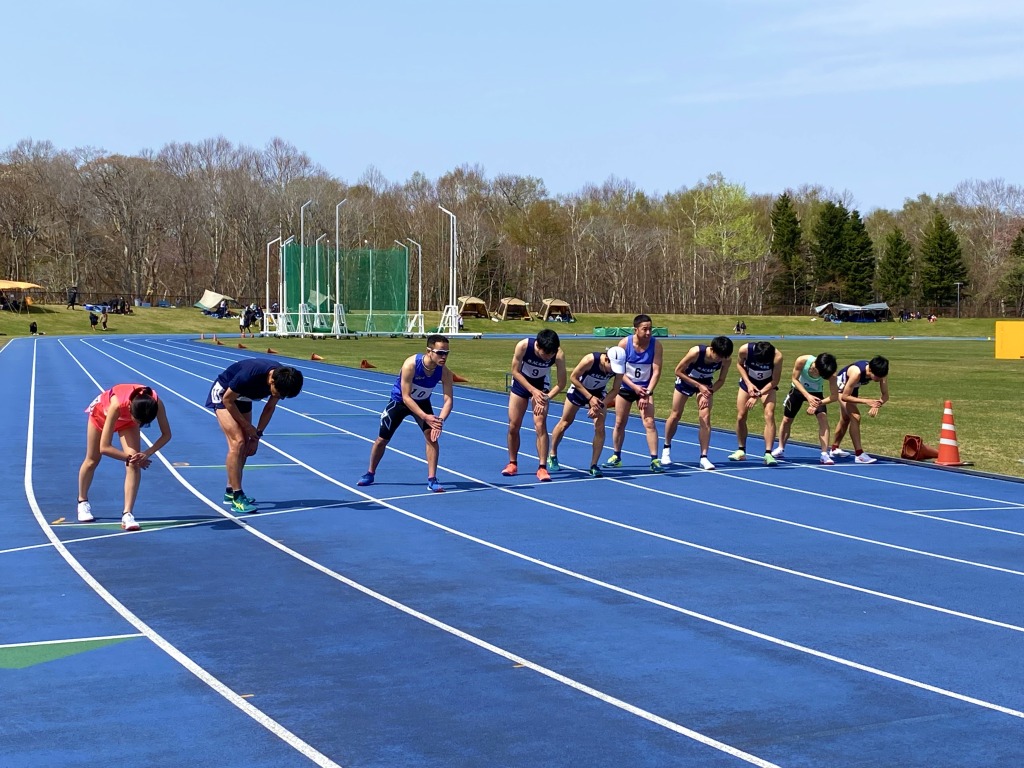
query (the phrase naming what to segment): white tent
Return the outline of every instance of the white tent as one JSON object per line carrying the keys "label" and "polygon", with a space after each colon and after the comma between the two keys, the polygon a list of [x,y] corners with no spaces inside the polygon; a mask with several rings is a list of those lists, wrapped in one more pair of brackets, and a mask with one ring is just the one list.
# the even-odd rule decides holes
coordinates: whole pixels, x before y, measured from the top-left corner
{"label": "white tent", "polygon": [[855,305],[836,302],[828,302],[814,308],[814,313],[822,317],[830,316],[842,321],[868,321],[887,320],[892,318],[891,310],[887,303],[876,303],[865,305]]}
{"label": "white tent", "polygon": [[201,299],[194,304],[194,307],[209,311],[215,309],[223,299],[231,302],[237,301],[232,297],[206,289]]}

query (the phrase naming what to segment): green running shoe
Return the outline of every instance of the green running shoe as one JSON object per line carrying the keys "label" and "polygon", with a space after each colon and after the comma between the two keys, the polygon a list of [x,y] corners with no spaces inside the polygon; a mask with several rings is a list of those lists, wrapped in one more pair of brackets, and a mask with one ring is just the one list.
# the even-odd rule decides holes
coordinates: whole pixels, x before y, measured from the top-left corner
{"label": "green running shoe", "polygon": [[604,476],[599,466],[595,464],[590,467],[589,472],[589,476],[596,478],[600,478]]}
{"label": "green running shoe", "polygon": [[650,467],[651,471],[655,473],[661,473],[665,471],[659,459],[656,458],[651,460]]}
{"label": "green running shoe", "polygon": [[550,455],[547,459],[546,465],[549,472],[556,472],[560,471],[560,467],[559,462],[556,456]]}
{"label": "green running shoe", "polygon": [[610,467],[616,468],[621,467],[622,463],[621,457],[617,454],[613,453],[610,457],[605,463],[605,466]]}

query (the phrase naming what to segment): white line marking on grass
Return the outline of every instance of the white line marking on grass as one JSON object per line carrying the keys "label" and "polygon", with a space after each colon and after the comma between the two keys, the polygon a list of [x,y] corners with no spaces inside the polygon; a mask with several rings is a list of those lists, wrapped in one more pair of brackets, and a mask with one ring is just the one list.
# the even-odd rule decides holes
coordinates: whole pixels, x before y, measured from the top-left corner
{"label": "white line marking on grass", "polygon": [[0,649],[4,649],[30,647],[72,643],[82,643],[99,641],[145,637],[144,633],[129,633],[127,634],[122,634],[87,637],[80,637],[59,639],[42,641],[33,641],[20,643],[0,644]]}

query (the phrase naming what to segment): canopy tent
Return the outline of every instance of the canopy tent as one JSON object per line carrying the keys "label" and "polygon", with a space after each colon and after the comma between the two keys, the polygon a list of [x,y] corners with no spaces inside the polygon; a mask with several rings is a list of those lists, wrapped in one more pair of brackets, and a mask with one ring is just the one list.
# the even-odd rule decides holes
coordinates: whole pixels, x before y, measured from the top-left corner
{"label": "canopy tent", "polygon": [[552,321],[559,320],[563,322],[572,322],[574,318],[569,304],[563,300],[548,298],[543,300],[540,315],[543,320]]}
{"label": "canopy tent", "polygon": [[41,286],[29,282],[0,279],[0,290],[20,290],[41,289]]}
{"label": "canopy tent", "polygon": [[226,300],[231,302],[237,301],[232,297],[209,290],[205,290],[203,297],[192,306],[207,311],[211,311],[217,308],[222,300]]}
{"label": "canopy tent", "polygon": [[892,320],[892,313],[887,303],[877,303],[865,305],[855,305],[836,302],[829,302],[813,308],[816,314],[826,319],[850,322],[870,322]]}
{"label": "canopy tent", "polygon": [[458,297],[458,314],[464,317],[470,317],[487,318],[489,314],[486,304],[483,300],[477,297],[469,296]]}
{"label": "canopy tent", "polygon": [[516,319],[529,320],[533,319],[527,302],[517,298],[511,297],[501,298],[499,309],[496,314],[498,320],[511,320]]}

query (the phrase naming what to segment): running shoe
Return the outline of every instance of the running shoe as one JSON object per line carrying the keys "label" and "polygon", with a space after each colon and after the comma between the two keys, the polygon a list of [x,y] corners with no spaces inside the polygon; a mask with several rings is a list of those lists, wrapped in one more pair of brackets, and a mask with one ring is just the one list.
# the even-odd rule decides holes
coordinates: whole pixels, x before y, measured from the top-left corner
{"label": "running shoe", "polygon": [[357,486],[368,486],[373,484],[375,480],[375,473],[371,472],[367,472],[359,478],[357,482]]}
{"label": "running shoe", "polygon": [[550,472],[556,472],[560,471],[560,465],[558,460],[556,456],[552,455],[547,458],[547,470]]}
{"label": "running shoe", "polygon": [[819,462],[823,465],[834,465],[835,461],[831,457],[828,452],[821,452]]}
{"label": "running shoe", "polygon": [[778,466],[778,461],[770,452],[766,452],[764,456],[764,465],[772,467]]}
{"label": "running shoe", "polygon": [[126,531],[140,531],[140,526],[135,519],[132,513],[128,512],[125,512],[122,517],[121,524],[122,529]]}
{"label": "running shoe", "polygon": [[243,514],[249,514],[257,511],[255,504],[250,503],[244,495],[240,495],[240,496],[232,500],[231,511]]}
{"label": "running shoe", "polygon": [[784,449],[781,445],[772,450],[771,453],[776,459],[784,459]]}
{"label": "running shoe", "polygon": [[835,459],[836,458],[846,458],[850,456],[850,453],[840,448],[835,448],[830,451],[830,456]]}
{"label": "running shoe", "polygon": [[728,456],[728,460],[733,461],[743,461],[746,457],[745,450],[741,449],[737,449],[737,450]]}
{"label": "running shoe", "polygon": [[427,489],[435,493],[442,493],[446,491],[441,485],[436,477],[428,478],[427,483]]}
{"label": "running shoe", "polygon": [[548,471],[545,467],[539,467],[536,473],[537,481],[544,482],[551,482],[551,477]]}
{"label": "running shoe", "polygon": [[589,473],[590,476],[596,478],[600,478],[604,476],[602,471],[597,464],[590,466]]}
{"label": "running shoe", "polygon": [[706,470],[715,470],[715,465],[705,456],[701,456],[699,463],[701,469]]}
{"label": "running shoe", "polygon": [[621,457],[617,454],[613,453],[605,463],[605,466],[614,468],[621,467],[622,463]]}
{"label": "running shoe", "polygon": [[[229,504],[233,502],[234,498],[233,493],[226,491],[224,495],[223,502]],[[246,496],[243,491],[243,495],[247,501],[251,504],[256,504],[256,500],[252,497]]]}
{"label": "running shoe", "polygon": [[862,453],[855,456],[854,463],[865,464],[870,464],[874,463],[878,460],[866,453]]}
{"label": "running shoe", "polygon": [[651,471],[655,473],[661,473],[665,471],[660,460],[655,458],[651,460],[650,467]]}
{"label": "running shoe", "polygon": [[95,521],[95,518],[91,510],[91,505],[89,501],[80,501],[77,506],[77,521],[86,523]]}
{"label": "running shoe", "polygon": [[517,463],[511,461],[501,472],[502,476],[511,477],[517,475]]}
{"label": "running shoe", "polygon": [[670,466],[672,462],[671,457],[671,449],[667,447],[664,447],[661,454],[660,461],[664,468],[665,467]]}

